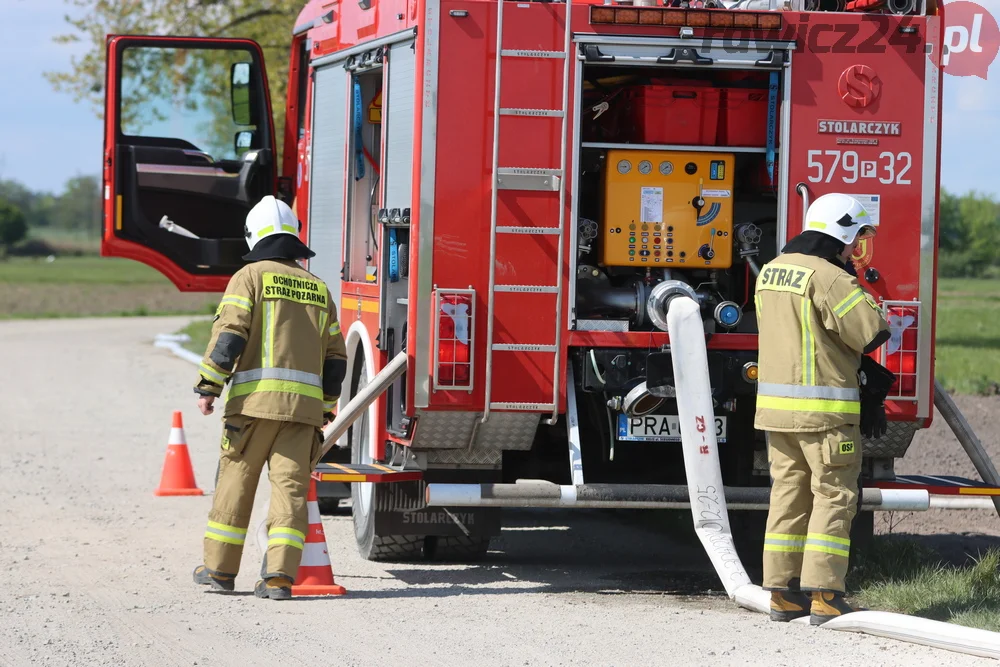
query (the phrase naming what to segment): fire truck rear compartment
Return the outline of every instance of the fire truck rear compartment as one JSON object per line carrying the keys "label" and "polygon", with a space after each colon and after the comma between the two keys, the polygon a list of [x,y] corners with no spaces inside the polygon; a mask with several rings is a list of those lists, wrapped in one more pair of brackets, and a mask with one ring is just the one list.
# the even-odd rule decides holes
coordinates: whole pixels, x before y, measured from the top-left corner
{"label": "fire truck rear compartment", "polygon": [[[777,169],[768,174],[767,150],[769,73],[743,70],[584,66],[581,108],[577,216],[577,254],[574,316],[579,329],[653,331],[666,329],[647,305],[657,286],[668,280],[689,285],[703,307],[708,332],[756,333],[751,287],[757,266],[776,255]],[[772,137],[776,137],[780,118],[774,109]],[[657,295],[668,289],[688,290],[683,284],[673,284],[673,288],[661,287]]]}
{"label": "fire truck rear compartment", "polygon": [[[579,331],[664,333],[667,302],[674,293],[691,296],[701,305],[706,334],[757,334],[752,290],[758,267],[777,255],[778,167],[767,173],[769,71],[751,70],[584,65],[579,109],[576,160],[575,238],[570,329]],[[568,363],[572,370],[586,483],[686,484],[669,352],[650,338],[649,344],[636,347],[570,347]],[[747,370],[755,369],[756,352],[718,349],[708,353],[723,477],[728,486],[767,486],[765,441],[753,427],[755,385]],[[568,484],[566,416],[555,426],[541,426],[531,451],[504,451],[503,479],[540,478]],[[780,115],[775,107],[771,137],[780,137]]]}

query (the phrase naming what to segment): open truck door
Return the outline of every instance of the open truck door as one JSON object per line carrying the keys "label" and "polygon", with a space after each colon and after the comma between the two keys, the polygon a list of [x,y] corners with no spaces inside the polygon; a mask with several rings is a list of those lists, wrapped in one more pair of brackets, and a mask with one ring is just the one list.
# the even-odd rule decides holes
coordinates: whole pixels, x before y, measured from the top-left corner
{"label": "open truck door", "polygon": [[104,160],[104,229],[101,255],[129,258],[148,264],[168,277],[182,291],[223,292],[230,276],[244,264],[242,256],[249,251],[244,236],[245,214],[264,196],[275,193],[276,169],[274,134],[263,54],[258,44],[246,39],[214,39],[111,35],[107,39]]}

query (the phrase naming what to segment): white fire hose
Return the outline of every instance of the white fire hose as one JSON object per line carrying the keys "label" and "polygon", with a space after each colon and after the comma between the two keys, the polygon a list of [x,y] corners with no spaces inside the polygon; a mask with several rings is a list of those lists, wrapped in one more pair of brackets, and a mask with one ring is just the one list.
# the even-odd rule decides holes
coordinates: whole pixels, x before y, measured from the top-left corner
{"label": "white fire hose", "polygon": [[[736,552],[731,533],[722,482],[714,425],[714,416],[703,324],[698,303],[686,296],[676,296],[668,304],[667,317],[681,431],[682,446],[695,530],[730,598],[742,607],[763,613],[770,612],[770,594],[759,586],[752,584]],[[826,622],[820,628],[870,634],[978,656],[1000,659],[1000,633],[991,632],[902,614],[876,611],[858,611]],[[809,624],[808,616],[792,622]]]}
{"label": "white fire hose", "polygon": [[698,304],[688,296],[678,296],[669,303],[667,317],[681,434],[683,457],[695,530],[731,599],[739,588],[750,584],[750,580],[738,556],[732,537],[723,487],[715,430],[715,421],[704,336],[704,328]]}

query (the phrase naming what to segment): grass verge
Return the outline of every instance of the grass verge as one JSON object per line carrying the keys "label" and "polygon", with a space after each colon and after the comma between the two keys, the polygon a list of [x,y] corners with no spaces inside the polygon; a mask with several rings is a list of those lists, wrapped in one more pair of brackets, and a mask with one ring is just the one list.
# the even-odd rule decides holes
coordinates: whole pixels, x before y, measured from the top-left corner
{"label": "grass verge", "polygon": [[190,337],[190,341],[180,344],[186,349],[198,355],[204,355],[210,339],[212,322],[211,320],[197,320],[189,324],[178,332],[180,334],[185,334]]}
{"label": "grass verge", "polygon": [[865,559],[851,574],[848,584],[858,603],[867,608],[901,613],[993,631],[1000,631],[1000,549],[991,549],[962,566],[944,563],[937,552],[911,539],[894,536],[879,536],[868,551]]}

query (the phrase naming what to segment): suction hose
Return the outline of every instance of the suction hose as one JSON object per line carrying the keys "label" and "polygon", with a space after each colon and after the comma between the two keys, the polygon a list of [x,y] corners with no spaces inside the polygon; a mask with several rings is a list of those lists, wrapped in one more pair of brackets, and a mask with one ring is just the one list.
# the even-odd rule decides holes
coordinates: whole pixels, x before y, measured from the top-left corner
{"label": "suction hose", "polygon": [[[993,486],[1000,486],[1000,476],[971,426],[964,417],[951,397],[940,383],[935,379],[934,390],[934,402],[936,407],[950,427],[965,450],[983,481]],[[992,502],[1000,515],[1000,497],[992,495]]]}
{"label": "suction hose", "polygon": [[[769,613],[770,594],[751,582],[737,554],[731,533],[714,429],[714,417],[704,332],[698,304],[688,296],[678,295],[670,299],[667,309],[671,353],[675,379],[684,463],[695,530],[728,594],[739,606],[762,613]],[[1000,658],[1000,634],[901,614],[875,611],[862,611],[845,615],[819,626],[825,629],[870,634],[978,656]],[[809,624],[809,616],[792,622]]]}
{"label": "suction hose", "polygon": [[[320,455],[320,459],[327,453],[347,430],[394,381],[406,371],[407,352],[403,351],[396,355],[372,380],[339,411],[334,420],[324,428],[324,443]],[[269,498],[261,512],[262,518],[255,532],[257,547],[263,559],[268,541],[266,521],[269,504]],[[319,518],[310,516],[310,522]]]}

